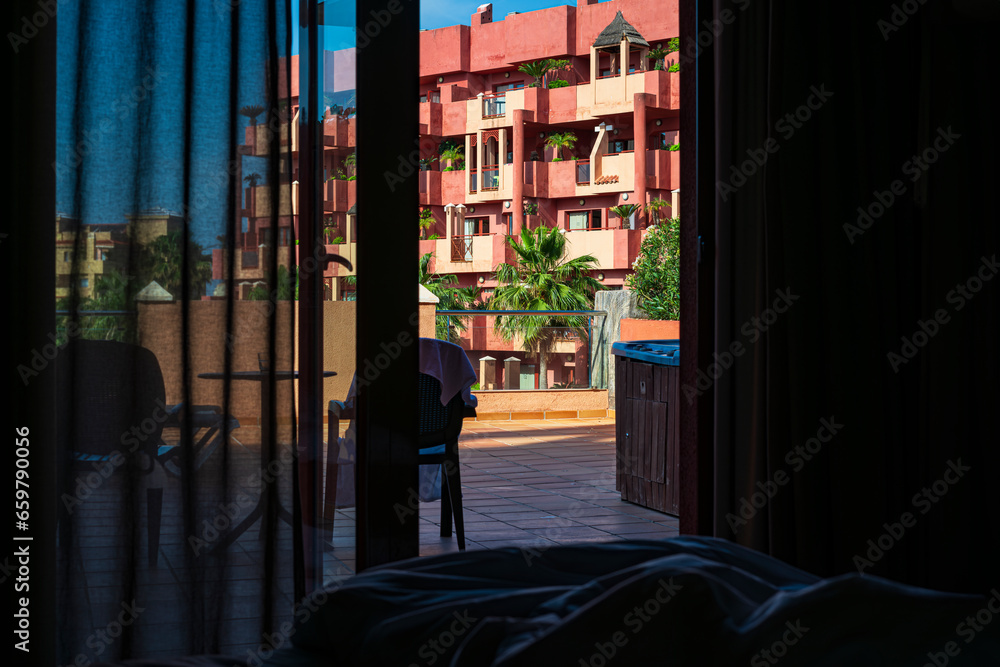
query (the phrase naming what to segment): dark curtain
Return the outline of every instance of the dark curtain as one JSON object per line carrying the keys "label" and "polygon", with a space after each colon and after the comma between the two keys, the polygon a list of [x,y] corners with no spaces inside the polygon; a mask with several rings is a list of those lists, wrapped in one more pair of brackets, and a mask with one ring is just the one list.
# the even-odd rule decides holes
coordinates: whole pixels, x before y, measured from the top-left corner
{"label": "dark curtain", "polygon": [[822,575],[861,571],[929,587],[985,593],[995,582],[1000,542],[996,480],[1000,462],[997,431],[1000,402],[1000,236],[995,209],[997,122],[990,95],[998,84],[993,46],[998,14],[996,3],[957,2],[839,4],[743,1],[714,3],[721,29],[708,38],[715,55],[715,184],[715,257],[714,366],[699,367],[703,384],[714,392],[714,532]]}
{"label": "dark curtain", "polygon": [[[168,0],[61,3],[58,11],[57,175],[57,402],[59,504],[58,553],[58,664],[213,653],[263,656],[291,617],[296,575],[301,580],[301,528],[289,519],[297,510],[293,384],[277,374],[293,368],[294,227],[289,227],[292,173],[289,141],[291,4],[277,0]],[[247,231],[248,217],[259,227],[237,244],[236,231]],[[257,506],[261,517],[245,526]],[[239,374],[265,370],[259,378]]]}

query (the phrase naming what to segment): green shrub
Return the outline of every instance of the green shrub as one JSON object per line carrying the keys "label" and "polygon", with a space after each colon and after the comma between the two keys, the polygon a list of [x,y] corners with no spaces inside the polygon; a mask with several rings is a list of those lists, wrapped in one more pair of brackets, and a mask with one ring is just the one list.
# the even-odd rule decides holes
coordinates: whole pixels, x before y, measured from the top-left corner
{"label": "green shrub", "polygon": [[569,82],[563,79],[556,79],[549,82],[548,87],[550,89],[565,87],[569,86]]}
{"label": "green shrub", "polygon": [[639,307],[653,319],[668,320],[680,320],[679,266],[680,262],[679,249],[679,218],[671,218],[660,224],[650,227],[642,241],[639,253],[633,265],[634,273],[628,276],[625,284],[636,293]]}

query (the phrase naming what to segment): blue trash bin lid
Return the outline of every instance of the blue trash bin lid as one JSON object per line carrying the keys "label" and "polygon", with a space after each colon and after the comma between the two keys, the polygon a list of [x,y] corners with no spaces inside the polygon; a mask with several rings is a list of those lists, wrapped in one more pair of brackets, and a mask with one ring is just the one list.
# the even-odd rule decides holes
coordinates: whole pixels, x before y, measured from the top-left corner
{"label": "blue trash bin lid", "polygon": [[680,344],[678,339],[664,340],[631,341],[627,342],[620,341],[612,344],[612,353],[617,356],[624,357],[652,364],[678,366],[680,357]]}

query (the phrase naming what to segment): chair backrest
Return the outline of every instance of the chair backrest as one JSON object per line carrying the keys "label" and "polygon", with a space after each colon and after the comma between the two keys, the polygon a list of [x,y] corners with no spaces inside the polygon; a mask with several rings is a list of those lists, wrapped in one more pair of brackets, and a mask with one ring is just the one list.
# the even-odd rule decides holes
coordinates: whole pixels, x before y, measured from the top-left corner
{"label": "chair backrest", "polygon": [[117,451],[126,456],[141,451],[155,456],[166,417],[164,408],[165,390],[162,373],[155,355],[149,350],[140,346],[116,341],[72,340],[63,348],[56,359],[57,377],[57,438],[61,455],[73,452],[105,456]]}
{"label": "chair backrest", "polygon": [[441,384],[437,379],[421,372],[418,376],[419,430],[418,444],[420,448],[435,446],[456,441],[462,429],[464,401],[460,392],[446,405],[441,405]]}

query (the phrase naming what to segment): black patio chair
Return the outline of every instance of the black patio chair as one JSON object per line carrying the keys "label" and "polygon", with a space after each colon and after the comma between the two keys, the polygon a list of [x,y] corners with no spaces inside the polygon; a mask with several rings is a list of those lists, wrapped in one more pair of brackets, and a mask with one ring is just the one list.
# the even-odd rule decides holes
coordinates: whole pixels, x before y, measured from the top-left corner
{"label": "black patio chair", "polygon": [[[417,465],[438,464],[442,465],[441,537],[451,537],[453,521],[461,551],[465,549],[464,525],[458,443],[464,418],[476,416],[475,408],[465,404],[461,393],[455,395],[447,405],[441,405],[441,383],[433,377],[422,373],[418,375],[419,428]],[[326,479],[323,510],[323,526],[327,539],[332,535],[337,491],[339,423],[341,419],[354,419],[356,410],[350,402],[330,401],[328,411],[328,439]]]}
{"label": "black patio chair", "polygon": [[[191,410],[193,433],[202,435],[188,453],[177,445],[168,445],[161,440],[164,428],[182,428],[185,415],[183,404],[166,406],[163,376],[155,354],[141,346],[115,341],[73,340],[57,356],[57,440],[64,471],[83,468],[93,472],[95,468],[124,467],[132,473],[142,475],[146,490],[149,564],[157,565],[165,471],[181,474],[183,469],[199,467],[221,442],[224,419],[219,406],[193,406]],[[61,502],[63,529],[67,528],[68,508]],[[73,489],[61,484],[63,491],[73,495]],[[228,424],[234,428],[240,425],[231,417]],[[192,457],[190,463],[183,460],[186,453]]]}

